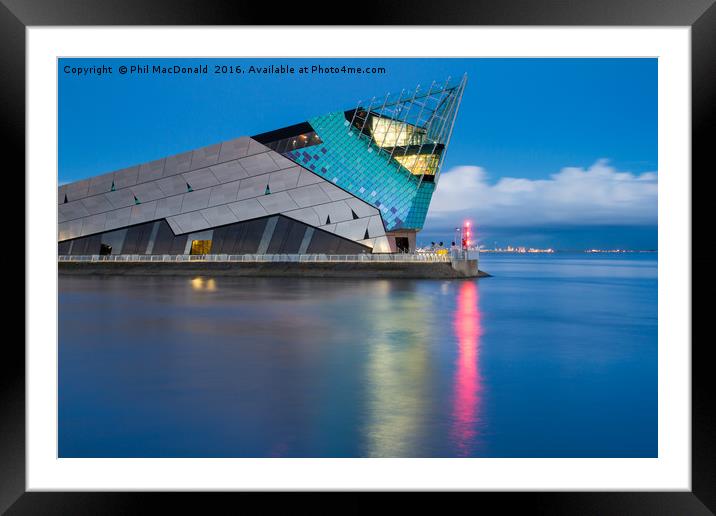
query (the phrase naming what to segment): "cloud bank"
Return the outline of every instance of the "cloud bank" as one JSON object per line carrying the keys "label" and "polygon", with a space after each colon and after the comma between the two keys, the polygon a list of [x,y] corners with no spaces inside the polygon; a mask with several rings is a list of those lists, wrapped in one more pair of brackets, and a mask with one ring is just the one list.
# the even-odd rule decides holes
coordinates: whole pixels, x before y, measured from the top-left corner
{"label": "cloud bank", "polygon": [[618,171],[609,165],[607,160],[599,160],[587,169],[574,167],[564,168],[549,178],[536,180],[505,177],[491,184],[484,168],[473,166],[462,166],[454,168],[442,174],[431,205],[426,226],[456,225],[466,218],[473,220],[477,224],[498,227],[527,227],[561,225],[648,225],[657,223],[657,174],[653,172],[638,174]]}

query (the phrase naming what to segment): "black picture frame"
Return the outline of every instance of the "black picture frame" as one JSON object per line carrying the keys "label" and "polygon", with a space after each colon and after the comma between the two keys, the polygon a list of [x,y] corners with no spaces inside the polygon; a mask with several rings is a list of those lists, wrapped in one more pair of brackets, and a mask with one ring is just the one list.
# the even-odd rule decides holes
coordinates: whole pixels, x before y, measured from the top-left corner
{"label": "black picture frame", "polygon": [[[25,125],[25,29],[30,26],[125,25],[279,25],[301,23],[313,25],[344,25],[347,21],[363,25],[418,25],[687,26],[691,27],[692,117],[692,170],[706,174],[713,166],[705,160],[714,144],[707,129],[716,127],[716,7],[713,0],[500,0],[477,0],[436,4],[422,0],[402,1],[372,9],[356,8],[354,17],[347,17],[334,4],[322,12],[330,13],[317,20],[316,13],[321,12],[321,2],[313,3],[310,12],[277,9],[273,4],[179,0],[96,0],[91,2],[79,0],[0,0],[0,107],[4,124],[9,129],[3,141],[4,155],[15,159],[15,170],[25,170]],[[688,492],[576,492],[475,493],[479,498],[499,503],[502,509],[554,514],[714,514],[716,510],[716,450],[714,406],[709,394],[716,389],[709,353],[710,341],[692,339],[692,361],[692,490]],[[150,501],[179,502],[184,510],[198,509],[205,513],[212,503],[225,503],[229,493],[219,497],[182,494],[170,501],[168,493],[51,493],[25,492],[25,351],[17,340],[5,339],[0,367],[0,511],[16,514],[45,513],[98,514],[144,512]],[[695,211],[695,197],[692,202],[693,234],[697,234],[708,215]],[[693,260],[693,271],[705,271],[706,261]],[[692,173],[692,193],[704,196],[707,189],[693,189],[696,174]],[[707,289],[710,279],[704,279],[702,289]]]}

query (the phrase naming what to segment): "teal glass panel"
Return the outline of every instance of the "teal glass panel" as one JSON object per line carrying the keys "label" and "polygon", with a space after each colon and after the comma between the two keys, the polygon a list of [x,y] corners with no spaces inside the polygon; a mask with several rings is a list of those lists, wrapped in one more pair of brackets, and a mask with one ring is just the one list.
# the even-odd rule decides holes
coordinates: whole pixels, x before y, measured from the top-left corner
{"label": "teal glass panel", "polygon": [[435,183],[420,182],[419,177],[412,174],[393,159],[386,151],[380,152],[372,139],[351,127],[343,112],[335,112],[310,119],[309,122],[319,136],[322,143],[284,153],[285,156],[380,210],[387,231],[399,229],[422,229]]}

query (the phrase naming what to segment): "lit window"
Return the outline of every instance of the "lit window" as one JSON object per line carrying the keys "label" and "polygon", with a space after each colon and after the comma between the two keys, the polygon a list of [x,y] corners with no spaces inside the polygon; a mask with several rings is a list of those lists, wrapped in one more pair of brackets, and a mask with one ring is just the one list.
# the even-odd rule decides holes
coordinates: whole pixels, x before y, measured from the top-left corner
{"label": "lit window", "polygon": [[193,240],[191,246],[191,250],[190,255],[205,255],[210,253],[212,242],[212,240]]}
{"label": "lit window", "polygon": [[414,154],[416,155],[393,156],[401,165],[410,171],[413,175],[434,175],[436,171],[438,163],[438,156],[434,154]]}

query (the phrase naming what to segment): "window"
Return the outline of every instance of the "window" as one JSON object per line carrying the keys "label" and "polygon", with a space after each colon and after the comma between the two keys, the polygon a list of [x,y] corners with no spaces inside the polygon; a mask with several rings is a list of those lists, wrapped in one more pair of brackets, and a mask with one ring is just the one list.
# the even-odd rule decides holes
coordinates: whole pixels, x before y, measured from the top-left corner
{"label": "window", "polygon": [[190,254],[193,255],[205,255],[210,253],[212,242],[212,240],[193,240],[191,245],[191,249]]}
{"label": "window", "polygon": [[424,144],[426,133],[425,129],[409,124],[392,120],[389,118],[370,116],[370,128],[373,139],[378,146],[386,148],[419,145]]}
{"label": "window", "polygon": [[266,146],[275,151],[281,153],[283,153],[310,146],[322,143],[321,139],[314,131],[274,141],[266,144]]}
{"label": "window", "polygon": [[434,175],[436,171],[439,159],[438,155],[434,154],[414,154],[412,155],[394,155],[393,158],[414,175]]}

